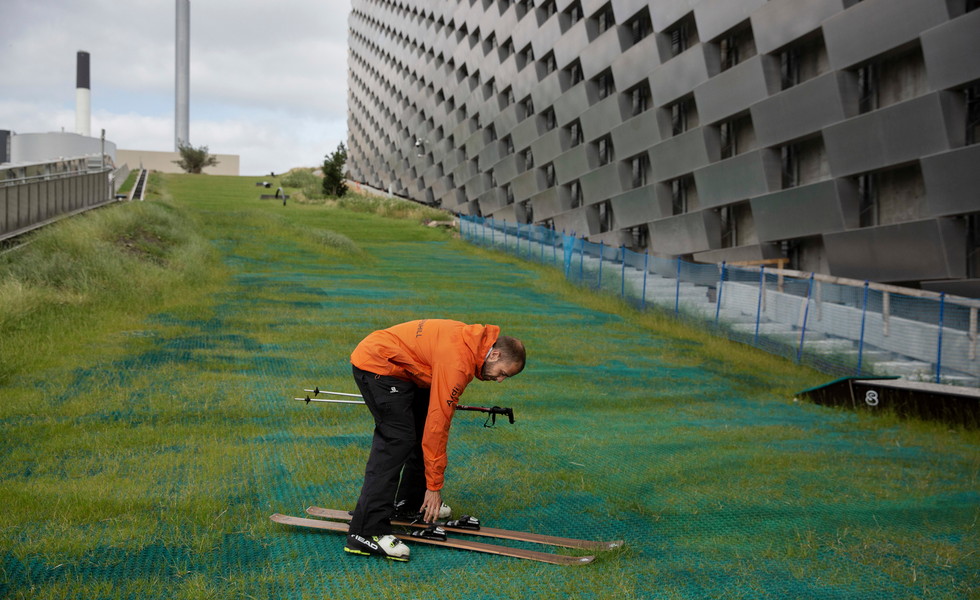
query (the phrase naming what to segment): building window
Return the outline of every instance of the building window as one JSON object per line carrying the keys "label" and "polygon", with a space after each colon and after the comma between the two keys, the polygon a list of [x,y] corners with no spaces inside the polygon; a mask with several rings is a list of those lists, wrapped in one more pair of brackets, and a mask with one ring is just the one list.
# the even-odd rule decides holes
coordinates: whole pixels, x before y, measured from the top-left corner
{"label": "building window", "polygon": [[555,187],[556,183],[555,169],[553,164],[549,163],[549,164],[545,166],[544,170],[546,185],[547,188]]}
{"label": "building window", "polygon": [[779,53],[781,81],[781,88],[785,90],[829,71],[829,63],[823,39],[820,33],[798,41]]}
{"label": "building window", "polygon": [[966,144],[969,145],[980,143],[980,85],[975,85],[965,89],[966,101]]}
{"label": "building window", "polygon": [[650,168],[649,156],[644,153],[630,159],[631,177],[631,188],[637,188],[642,187],[648,184]]}
{"label": "building window", "polygon": [[613,212],[610,204],[607,200],[598,204],[599,230],[601,232],[613,231]]}
{"label": "building window", "polygon": [[592,40],[601,35],[610,29],[615,25],[613,10],[611,4],[607,4],[591,16],[590,21],[594,33],[591,37]]}
{"label": "building window", "polygon": [[611,95],[615,90],[613,82],[613,78],[611,70],[607,69],[592,80],[597,97],[600,101]]}
{"label": "building window", "polygon": [[567,67],[563,71],[565,82],[565,90],[566,90],[580,83],[584,80],[584,75],[579,61],[575,60]]}
{"label": "building window", "polygon": [[545,118],[546,130],[550,131],[556,128],[557,124],[556,114],[553,108],[549,108],[545,113]]}
{"label": "building window", "polygon": [[525,171],[532,169],[534,166],[534,161],[532,151],[528,149],[522,152],[522,159]]}
{"label": "building window", "polygon": [[974,213],[965,216],[967,224],[967,278],[980,278],[980,213]]}
{"label": "building window", "polygon": [[517,66],[519,71],[529,64],[533,63],[534,57],[533,48],[531,44],[528,44],[518,55]]}
{"label": "building window", "polygon": [[562,18],[561,20],[563,33],[569,29],[574,25],[583,19],[583,11],[580,3],[576,0],[562,13]]}
{"label": "building window", "polygon": [[631,247],[638,250],[648,247],[649,231],[648,226],[644,225],[640,225],[629,229],[632,241]]}
{"label": "building window", "polygon": [[797,149],[795,145],[788,145],[780,148],[781,168],[781,183],[783,189],[792,188],[799,185],[799,163],[797,155]]}
{"label": "building window", "polygon": [[632,88],[628,91],[631,105],[631,115],[636,116],[648,110],[652,104],[651,90],[648,81],[644,80],[643,82]]}
{"label": "building window", "polygon": [[537,9],[538,13],[538,21],[539,25],[543,24],[557,13],[557,5],[555,0],[549,0]]}
{"label": "building window", "polygon": [[629,32],[631,40],[631,45],[635,45],[653,33],[653,29],[649,9],[645,7],[627,22],[626,26]]}
{"label": "building window", "polygon": [[782,187],[785,189],[805,185],[830,178],[829,164],[822,138],[817,136],[796,143],[784,146],[780,148]]}
{"label": "building window", "polygon": [[530,200],[523,203],[524,223],[533,223],[533,206]]}
{"label": "building window", "polygon": [[533,101],[531,96],[527,96],[521,103],[521,106],[523,114],[521,120],[528,118],[534,114],[534,108]]}
{"label": "building window", "polygon": [[720,39],[719,46],[722,71],[729,69],[743,61],[756,55],[756,50],[752,31],[750,26],[746,25],[735,29]]}
{"label": "building window", "polygon": [[697,33],[692,13],[670,28],[665,31],[669,44],[669,53],[670,57],[675,57],[687,50],[698,42]]}
{"label": "building window", "polygon": [[507,87],[509,88],[505,89],[502,95],[503,107],[509,106],[515,103],[515,99],[512,87]]}
{"label": "building window", "polygon": [[750,206],[747,202],[718,208],[720,223],[721,237],[720,244],[722,248],[734,248],[750,241],[742,238],[747,237],[743,231],[743,225],[747,223],[751,219]]}
{"label": "building window", "polygon": [[613,161],[613,154],[612,141],[610,135],[597,140],[594,144],[598,162],[598,166],[603,166]]}
{"label": "building window", "polygon": [[545,57],[542,62],[544,67],[544,74],[549,75],[557,70],[557,64],[554,52],[549,52]]}
{"label": "building window", "polygon": [[514,203],[515,199],[513,191],[512,185],[508,183],[505,187],[506,204],[510,205]]}
{"label": "building window", "polygon": [[858,97],[858,103],[859,113],[863,114],[878,109],[878,69],[876,63],[869,63],[857,69]]}
{"label": "building window", "polygon": [[505,150],[505,155],[511,155],[515,153],[515,149],[512,137],[509,135],[503,139]]}
{"label": "building window", "polygon": [[675,136],[694,128],[698,125],[698,118],[695,104],[692,97],[687,97],[669,106],[671,127],[671,134]]}
{"label": "building window", "polygon": [[579,208],[582,204],[582,195],[581,188],[578,181],[574,181],[569,184],[569,193],[571,208]]}
{"label": "building window", "polygon": [[857,176],[857,182],[859,207],[859,227],[869,227],[877,225],[879,220],[878,205],[877,175],[873,173],[868,173]]}
{"label": "building window", "polygon": [[693,176],[680,177],[670,181],[672,208],[672,215],[678,215],[685,214],[697,208]]}
{"label": "building window", "polygon": [[574,121],[568,125],[570,142],[570,146],[574,147],[584,142],[584,136],[579,121]]}

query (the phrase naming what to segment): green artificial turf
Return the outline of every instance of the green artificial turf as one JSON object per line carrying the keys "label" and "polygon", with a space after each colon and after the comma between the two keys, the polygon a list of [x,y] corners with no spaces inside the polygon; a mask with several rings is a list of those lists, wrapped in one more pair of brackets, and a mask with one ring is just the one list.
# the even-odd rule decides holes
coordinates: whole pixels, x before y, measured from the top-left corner
{"label": "green artificial turf", "polygon": [[[0,258],[0,598],[433,598],[968,598],[980,593],[980,502],[978,433],[936,424],[876,418],[794,402],[793,393],[826,379],[797,365],[569,284],[559,271],[465,245],[445,230],[420,224],[436,214],[398,201],[354,199],[302,203],[260,200],[255,177],[152,176],[148,202],[114,205],[43,230],[32,243]],[[354,392],[347,355],[372,330],[422,316],[495,323],[528,345],[529,367],[518,377],[498,385],[474,381],[464,394],[464,404],[513,406],[517,422],[486,429],[482,415],[459,412],[453,423],[445,499],[459,513],[478,514],[487,525],[590,539],[625,539],[626,547],[602,554],[589,566],[566,567],[418,545],[409,564],[347,556],[341,535],[281,527],[267,519],[274,512],[299,515],[309,504],[350,509],[357,498],[371,436],[372,420],[363,406],[297,403],[307,387]],[[502,541],[508,545],[576,554],[570,551]]]}

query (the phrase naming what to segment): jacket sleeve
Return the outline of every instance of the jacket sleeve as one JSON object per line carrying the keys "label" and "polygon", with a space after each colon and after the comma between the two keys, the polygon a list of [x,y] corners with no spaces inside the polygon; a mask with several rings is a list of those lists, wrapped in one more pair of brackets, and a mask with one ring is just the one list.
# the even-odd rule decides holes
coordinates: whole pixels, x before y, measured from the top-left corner
{"label": "jacket sleeve", "polygon": [[451,421],[457,404],[472,376],[456,368],[434,370],[422,446],[427,489],[433,491],[442,490],[444,479],[444,474],[447,464],[447,445]]}

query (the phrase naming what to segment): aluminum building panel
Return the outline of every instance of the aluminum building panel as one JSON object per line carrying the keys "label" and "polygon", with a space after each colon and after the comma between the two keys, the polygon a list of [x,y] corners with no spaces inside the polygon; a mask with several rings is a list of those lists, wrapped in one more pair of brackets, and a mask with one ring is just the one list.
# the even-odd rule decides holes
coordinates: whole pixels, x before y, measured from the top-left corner
{"label": "aluminum building panel", "polygon": [[793,188],[751,198],[751,208],[758,238],[762,242],[775,241],[819,235],[825,233],[845,231],[848,223],[856,223],[856,215],[847,213],[855,205],[842,202],[840,184],[833,179],[804,186]]}
{"label": "aluminum building panel", "polygon": [[757,55],[742,62],[706,81],[693,90],[701,124],[709,124],[718,122],[746,109],[777,91],[779,84],[779,64],[770,57]]}
{"label": "aluminum building panel", "polygon": [[614,196],[610,200],[614,217],[615,228],[630,228],[670,216],[670,206],[661,199],[657,198],[654,185],[651,185],[633,189]]}
{"label": "aluminum building panel", "polygon": [[843,99],[841,89],[845,75],[838,72],[831,72],[790,88],[767,98],[753,105],[750,110],[757,142],[760,146],[773,146],[795,139],[819,133],[822,128],[841,121],[850,116],[849,112],[856,112],[856,107],[847,107]]}
{"label": "aluminum building panel", "polygon": [[958,237],[954,229],[940,225],[940,220],[929,220],[824,234],[824,244],[827,258],[833,273],[838,276],[859,279],[869,279],[880,282],[900,282],[914,280],[955,278],[965,276],[965,252],[962,260],[957,258],[955,248],[964,246],[963,233]]}
{"label": "aluminum building panel", "polygon": [[655,31],[659,33],[665,30],[689,13],[690,13],[696,0],[659,0],[650,2],[651,19]]}
{"label": "aluminum building panel", "polygon": [[530,201],[533,207],[534,217],[537,220],[545,220],[553,218],[556,215],[571,209],[570,203],[567,199],[563,200],[558,188],[549,188],[531,197]]}
{"label": "aluminum building panel", "polygon": [[656,36],[651,34],[639,42],[628,48],[625,52],[614,58],[611,64],[613,78],[619,90],[627,90],[650,76],[653,70],[661,63]]}
{"label": "aluminum building panel", "polygon": [[925,62],[928,82],[931,89],[936,90],[947,89],[980,79],[980,32],[980,10],[975,10],[948,22],[923,32],[920,39]]}
{"label": "aluminum building panel", "polygon": [[980,211],[980,148],[980,144],[925,157],[920,160],[922,172],[927,194],[926,200],[929,216],[940,217]]}
{"label": "aluminum building panel", "polygon": [[586,144],[581,144],[556,157],[553,164],[554,164],[556,175],[556,179],[559,184],[566,184],[576,179],[584,173],[590,170],[588,158],[588,148]]}
{"label": "aluminum building panel", "polygon": [[652,173],[654,181],[665,181],[691,173],[709,163],[709,158],[704,128],[698,128],[683,134],[667,139],[651,148],[649,153]]}
{"label": "aluminum building panel", "polygon": [[651,244],[650,248],[652,252],[669,255],[683,255],[712,249],[709,240],[709,226],[706,220],[707,213],[700,211],[653,221],[648,224],[650,235]]}
{"label": "aluminum building panel", "polygon": [[845,11],[830,18],[823,23],[823,33],[831,66],[835,69],[845,69],[916,40],[921,33],[948,20],[947,3],[935,0],[863,0]]}
{"label": "aluminum building panel", "polygon": [[768,0],[702,0],[694,4],[694,14],[698,32],[700,39],[704,41],[712,40],[749,18],[753,12],[766,4]]}
{"label": "aluminum building panel", "polygon": [[616,95],[612,95],[595,104],[583,113],[580,118],[581,128],[586,142],[592,141],[608,133],[622,122],[624,109],[620,97]]}
{"label": "aluminum building panel", "polygon": [[780,186],[780,165],[773,152],[766,150],[759,150],[739,155],[729,159],[714,163],[694,171],[694,175],[700,208],[705,209],[729,204],[750,198],[767,194]]}
{"label": "aluminum building panel", "polygon": [[697,44],[679,55],[665,62],[652,71],[649,80],[652,92],[653,103],[657,106],[667,105],[692,92],[695,88],[708,80],[708,69],[703,45]]}
{"label": "aluminum building panel", "polygon": [[582,187],[583,203],[587,205],[594,204],[608,199],[622,192],[626,183],[621,165],[615,162],[603,166],[582,175],[579,181]]}
{"label": "aluminum building panel", "polygon": [[916,160],[920,156],[950,150],[950,145],[939,92],[928,95],[872,112],[828,127],[824,129],[824,139],[831,171],[835,177],[843,177]]}
{"label": "aluminum building panel", "polygon": [[611,132],[614,148],[618,157],[625,158],[633,156],[649,149],[661,141],[656,111],[652,109],[631,118],[615,128]]}

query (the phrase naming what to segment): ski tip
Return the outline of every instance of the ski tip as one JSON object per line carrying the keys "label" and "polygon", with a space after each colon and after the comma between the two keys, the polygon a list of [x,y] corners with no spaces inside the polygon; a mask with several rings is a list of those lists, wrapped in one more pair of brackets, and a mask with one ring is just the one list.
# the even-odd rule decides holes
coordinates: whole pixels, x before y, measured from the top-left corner
{"label": "ski tip", "polygon": [[617,540],[615,541],[605,542],[605,549],[613,549],[625,546],[624,540]]}
{"label": "ski tip", "polygon": [[588,564],[594,561],[595,556],[590,555],[588,556],[576,557],[576,562],[573,564]]}

